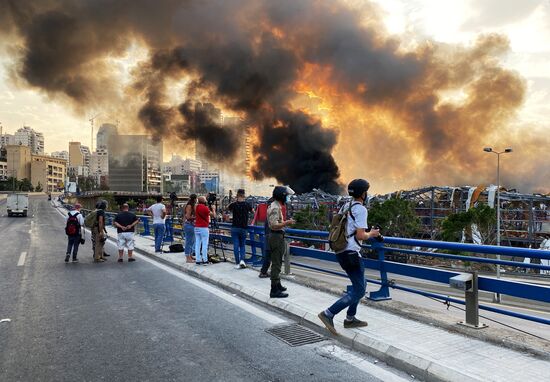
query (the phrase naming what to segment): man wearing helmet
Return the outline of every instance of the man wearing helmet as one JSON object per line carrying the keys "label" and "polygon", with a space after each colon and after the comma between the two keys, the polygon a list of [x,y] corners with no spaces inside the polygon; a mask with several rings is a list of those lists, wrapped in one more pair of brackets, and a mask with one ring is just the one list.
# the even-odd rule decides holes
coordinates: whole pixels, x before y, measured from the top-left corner
{"label": "man wearing helmet", "polygon": [[267,237],[267,248],[271,255],[272,268],[271,275],[271,284],[270,297],[275,298],[283,298],[287,297],[286,288],[281,285],[280,276],[282,261],[286,248],[284,237],[284,228],[295,223],[294,219],[285,220],[282,211],[282,206],[287,202],[290,195],[294,194],[294,191],[288,187],[282,186],[276,186],[273,191],[273,201],[267,211],[267,219],[270,231]]}
{"label": "man wearing helmet", "polygon": [[347,274],[352,284],[352,291],[347,293],[327,309],[317,315],[330,332],[337,334],[333,320],[334,316],[348,307],[346,319],[344,321],[344,328],[354,328],[367,326],[367,322],[358,320],[355,316],[359,302],[365,294],[366,286],[364,271],[364,265],[360,254],[361,246],[359,241],[371,238],[378,237],[380,234],[378,229],[372,229],[367,233],[367,219],[368,213],[365,204],[367,200],[367,192],[370,186],[366,180],[362,179],[355,179],[348,186],[348,193],[354,199],[343,206],[340,213],[348,212],[346,231],[347,235],[347,247],[342,251],[335,254],[342,268]]}

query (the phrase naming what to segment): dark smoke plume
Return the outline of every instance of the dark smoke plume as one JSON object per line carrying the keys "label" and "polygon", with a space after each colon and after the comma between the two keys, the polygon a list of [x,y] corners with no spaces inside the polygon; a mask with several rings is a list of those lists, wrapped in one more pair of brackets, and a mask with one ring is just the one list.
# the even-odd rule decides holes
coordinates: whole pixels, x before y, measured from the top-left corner
{"label": "dark smoke plume", "polygon": [[[158,2],[147,0],[43,0],[0,0],[0,35],[15,55],[14,69],[18,79],[52,97],[68,100],[79,112],[88,108],[116,109],[117,114],[134,109],[137,118],[156,139],[176,137],[185,142],[198,141],[212,160],[226,161],[236,156],[243,131],[229,130],[221,124],[216,107],[242,117],[258,139],[254,146],[255,166],[252,172],[256,178],[272,177],[301,191],[319,188],[334,192],[350,178],[362,176],[391,189],[434,183],[482,182],[492,173],[493,163],[480,151],[483,146],[512,143],[522,148],[530,165],[509,164],[518,188],[524,183],[536,188],[548,188],[544,175],[550,170],[535,150],[549,141],[532,134],[511,134],[514,119],[525,98],[525,81],[516,73],[501,66],[499,58],[509,50],[507,38],[499,35],[481,36],[472,47],[425,42],[412,49],[404,49],[399,39],[387,35],[376,8],[367,3],[358,10],[338,1],[292,0],[170,0]],[[124,89],[109,59],[123,54],[133,43],[147,48],[150,57],[131,71],[131,85]],[[316,95],[323,105],[320,109],[297,102],[306,93]],[[186,84],[174,100],[173,84]]]}

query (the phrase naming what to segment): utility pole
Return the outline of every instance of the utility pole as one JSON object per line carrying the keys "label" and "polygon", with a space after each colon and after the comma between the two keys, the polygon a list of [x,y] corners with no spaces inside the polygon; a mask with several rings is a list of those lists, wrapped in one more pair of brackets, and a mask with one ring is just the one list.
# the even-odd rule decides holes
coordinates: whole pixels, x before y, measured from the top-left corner
{"label": "utility pole", "polygon": [[[489,153],[493,153],[497,155],[497,239],[497,246],[501,246],[501,232],[500,227],[501,223],[500,204],[500,154],[510,153],[513,151],[511,148],[507,148],[503,151],[500,152],[496,151],[489,147],[485,147],[484,151]],[[501,297],[500,293],[495,293],[493,296],[493,302],[500,303],[501,301]],[[501,269],[500,264],[497,264],[497,279],[500,279]],[[501,254],[497,254],[497,260],[500,261],[501,259]]]}

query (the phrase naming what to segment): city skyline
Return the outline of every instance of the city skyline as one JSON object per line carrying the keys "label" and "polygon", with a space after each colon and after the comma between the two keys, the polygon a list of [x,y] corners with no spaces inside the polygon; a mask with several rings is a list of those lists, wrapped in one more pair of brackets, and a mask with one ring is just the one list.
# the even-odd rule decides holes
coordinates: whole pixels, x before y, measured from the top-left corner
{"label": "city skyline", "polygon": [[[462,51],[465,56],[476,49],[485,49],[489,59],[478,63],[489,67],[480,76],[504,70],[504,79],[518,88],[507,90],[502,109],[505,113],[495,109],[494,114],[485,118],[462,118],[453,123],[464,125],[480,122],[491,126],[469,127],[470,131],[435,130],[427,136],[415,126],[403,126],[410,117],[401,115],[393,110],[381,110],[371,106],[360,106],[356,99],[346,98],[337,92],[337,100],[331,95],[338,88],[321,83],[323,72],[315,72],[315,78],[310,78],[306,69],[293,87],[295,94],[288,97],[295,110],[303,110],[337,132],[337,140],[327,145],[339,168],[340,181],[353,177],[366,176],[373,180],[373,190],[383,192],[429,184],[495,183],[495,164],[491,156],[483,156],[482,149],[488,145],[502,150],[506,145],[514,148],[514,159],[503,159],[503,184],[526,191],[549,191],[548,166],[544,167],[543,159],[550,129],[550,75],[544,66],[550,56],[550,5],[547,1],[501,2],[487,1],[482,3],[454,1],[446,2],[393,0],[376,2],[350,1],[343,2],[362,13],[365,23],[373,22],[371,13],[376,12],[391,39],[395,38],[402,51],[411,51],[424,44],[423,49],[438,49],[439,53]],[[16,73],[13,60],[9,54],[12,40],[7,37],[0,46],[0,76],[5,79],[0,85],[0,118],[5,132],[11,133],[26,124],[47,135],[45,152],[66,150],[67,141],[78,141],[90,147],[90,116],[101,114],[94,123],[96,131],[102,123],[119,121],[122,133],[137,134],[148,133],[139,119],[137,106],[129,103],[126,114],[117,114],[100,106],[68,104],[66,95],[30,86]],[[134,42],[109,59],[110,71],[124,87],[130,84],[132,71],[137,69],[150,53],[147,47]],[[440,99],[435,107],[461,107],[479,98],[469,93],[472,82],[435,92]],[[175,152],[191,158],[190,143],[177,142],[172,136],[162,136],[165,143],[164,162]],[[438,133],[449,142],[462,135],[469,145],[461,146],[442,141],[418,150],[418,141],[439,140]],[[350,139],[349,125],[358,125],[358,139]],[[181,93],[181,88],[176,86],[165,91],[168,98]],[[366,172],[359,163],[376,164],[377,169]],[[219,105],[228,116],[239,113]],[[368,89],[369,83],[356,85],[360,95],[362,86]],[[263,168],[259,175],[271,174]],[[362,142],[368,142],[368,148],[360,147]],[[461,113],[478,112],[475,108]],[[446,144],[448,149],[435,149]]]}

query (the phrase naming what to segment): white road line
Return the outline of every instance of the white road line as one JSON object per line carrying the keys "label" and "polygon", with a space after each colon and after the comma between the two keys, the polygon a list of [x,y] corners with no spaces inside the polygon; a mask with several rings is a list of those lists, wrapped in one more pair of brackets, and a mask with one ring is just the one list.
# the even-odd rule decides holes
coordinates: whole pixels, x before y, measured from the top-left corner
{"label": "white road line", "polygon": [[401,377],[382,367],[377,365],[362,357],[335,345],[328,345],[317,349],[318,352],[334,357],[346,362],[360,370],[385,382],[405,382],[409,380]]}
{"label": "white road line", "polygon": [[23,266],[25,262],[26,258],[27,252],[21,252],[19,260],[17,264],[17,266]]}
{"label": "white road line", "polygon": [[150,259],[142,255],[134,254],[136,256],[141,260],[143,260],[179,278],[197,286],[206,291],[213,294],[234,305],[272,324],[279,324],[287,322],[277,316],[260,309],[247,302],[236,297],[203,281],[187,275],[179,271]]}

